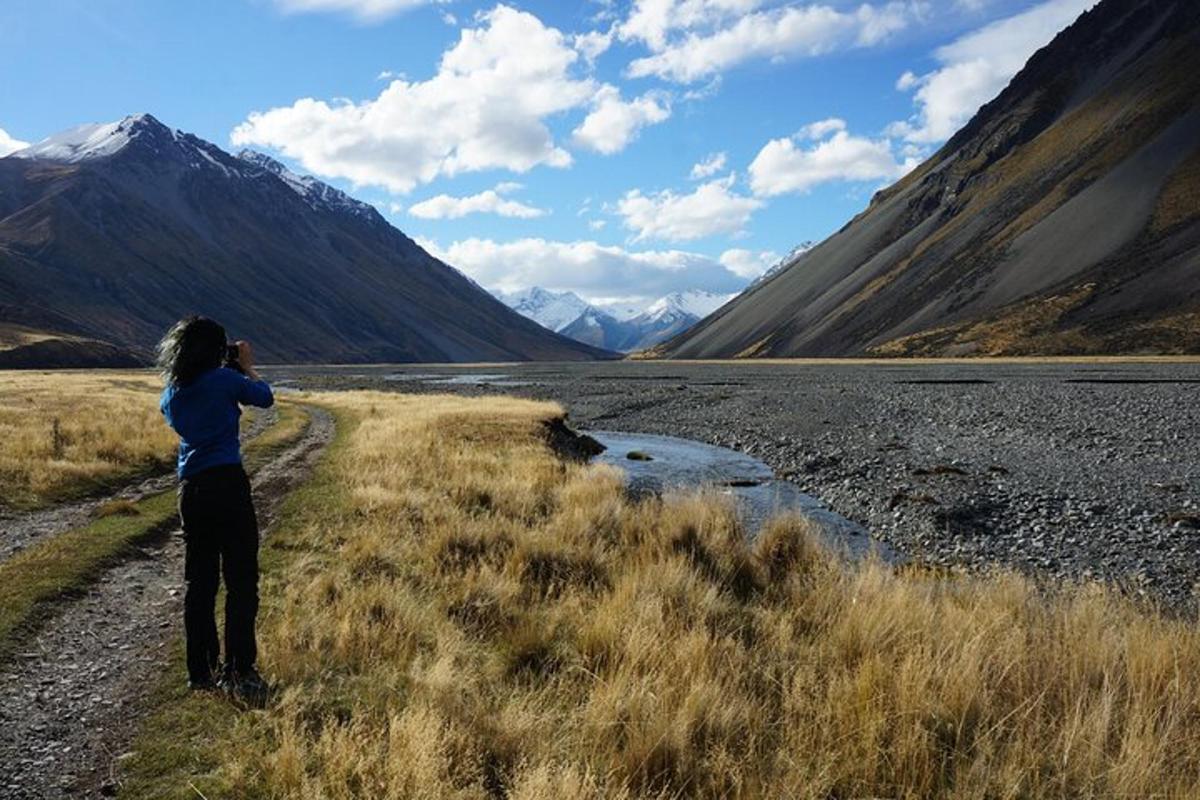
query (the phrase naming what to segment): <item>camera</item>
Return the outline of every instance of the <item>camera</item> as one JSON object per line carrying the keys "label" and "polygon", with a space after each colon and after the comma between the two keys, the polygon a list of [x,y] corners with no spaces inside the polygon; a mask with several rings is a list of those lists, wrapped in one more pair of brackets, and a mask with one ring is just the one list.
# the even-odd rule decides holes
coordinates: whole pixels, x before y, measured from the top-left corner
{"label": "camera", "polygon": [[224,361],[223,365],[227,368],[235,370],[239,372],[244,372],[240,362],[240,352],[239,347],[235,344],[227,344],[225,347]]}

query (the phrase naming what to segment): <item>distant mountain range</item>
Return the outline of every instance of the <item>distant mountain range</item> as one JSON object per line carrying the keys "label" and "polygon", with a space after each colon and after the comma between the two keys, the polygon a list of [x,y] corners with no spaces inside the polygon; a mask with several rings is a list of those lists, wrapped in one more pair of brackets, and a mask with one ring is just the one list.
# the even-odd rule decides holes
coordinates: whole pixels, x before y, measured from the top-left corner
{"label": "distant mountain range", "polygon": [[87,125],[56,135],[0,160],[0,366],[86,366],[144,361],[167,326],[186,312],[205,313],[223,322],[233,336],[252,340],[262,360],[274,362],[451,362],[546,359],[573,360],[612,357],[610,353],[549,331],[513,311],[456,270],[433,257],[389,223],[373,208],[312,177],[296,175],[264,154],[245,151],[235,156],[197,137],[167,127],[146,113],[104,125]]}
{"label": "distant mountain range", "polygon": [[684,331],[731,299],[732,295],[716,294],[698,290],[672,293],[643,308],[613,305],[593,305],[572,292],[554,292],[536,286],[526,290],[510,293],[496,292],[496,296],[516,311],[546,327],[578,341],[607,350],[631,352],[651,347]]}
{"label": "distant mountain range", "polygon": [[1200,3],[1195,0],[1104,0],[1035,54],[1004,90],[929,159],[896,184],[876,194],[869,207],[838,232],[656,351],[656,355],[684,358],[796,356],[934,356],[1169,353],[1200,353]]}

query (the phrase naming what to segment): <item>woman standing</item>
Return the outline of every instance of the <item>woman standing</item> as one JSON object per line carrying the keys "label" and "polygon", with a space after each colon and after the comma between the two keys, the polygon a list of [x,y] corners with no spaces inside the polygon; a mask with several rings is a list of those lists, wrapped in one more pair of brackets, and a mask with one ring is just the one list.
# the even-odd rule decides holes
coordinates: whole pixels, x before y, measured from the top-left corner
{"label": "woman standing", "polygon": [[[211,319],[192,315],[173,325],[158,346],[159,362],[166,385],[159,402],[163,415],[180,438],[178,461],[179,507],[185,541],[185,630],[189,686],[195,689],[223,688],[247,700],[265,700],[267,686],[256,670],[255,622],[258,605],[258,526],[249,482],[242,465],[239,437],[240,405],[268,408],[274,401],[271,389],[254,371],[252,348],[246,341],[228,345],[224,328]],[[227,594],[225,608],[225,663],[222,668],[214,607],[222,572]]]}

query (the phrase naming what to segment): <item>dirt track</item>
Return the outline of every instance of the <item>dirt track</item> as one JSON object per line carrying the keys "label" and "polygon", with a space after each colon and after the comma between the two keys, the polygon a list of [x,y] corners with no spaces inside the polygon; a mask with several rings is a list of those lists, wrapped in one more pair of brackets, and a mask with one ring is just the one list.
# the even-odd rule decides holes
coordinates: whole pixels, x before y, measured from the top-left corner
{"label": "dirt track", "polygon": [[[66,600],[20,645],[12,661],[0,667],[0,799],[104,797],[111,792],[115,764],[130,742],[149,690],[158,676],[181,630],[183,546],[178,529],[109,570],[81,597]],[[327,412],[309,408],[311,422],[302,439],[257,471],[252,480],[261,526],[266,532],[283,497],[305,479],[335,431],[332,418]]]}

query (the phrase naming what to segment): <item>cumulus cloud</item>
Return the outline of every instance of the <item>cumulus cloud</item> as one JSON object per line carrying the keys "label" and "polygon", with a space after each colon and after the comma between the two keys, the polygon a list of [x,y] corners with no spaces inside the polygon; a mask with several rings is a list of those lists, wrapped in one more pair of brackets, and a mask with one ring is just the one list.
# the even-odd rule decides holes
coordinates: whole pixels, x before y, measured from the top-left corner
{"label": "cumulus cloud", "polygon": [[625,227],[636,232],[634,241],[654,239],[676,242],[694,240],[717,234],[736,234],[742,232],[753,213],[764,204],[761,200],[733,192],[735,175],[731,174],[726,178],[703,183],[691,193],[681,194],[666,190],[647,195],[636,189],[625,194],[618,203],[616,211],[623,217]]}
{"label": "cumulus cloud", "polygon": [[9,135],[4,129],[0,128],[0,157],[3,157],[11,153],[29,146],[29,143],[15,138]]}
{"label": "cumulus cloud", "polygon": [[544,216],[547,212],[542,209],[527,205],[502,196],[522,188],[518,183],[502,183],[494,188],[474,195],[459,197],[442,194],[414,204],[409,209],[410,215],[424,219],[457,219],[473,213],[490,213],[505,217],[528,219]]}
{"label": "cumulus cloud", "polygon": [[862,181],[895,180],[917,165],[916,156],[897,162],[888,139],[874,140],[849,134],[841,120],[827,120],[806,127],[799,135],[805,139],[820,139],[811,145],[797,142],[795,138],[783,138],[770,141],[759,152],[749,168],[751,187],[757,196],[772,196],[792,192],[804,192],[819,184],[834,181]]}
{"label": "cumulus cloud", "polygon": [[628,250],[621,247],[602,245],[594,241],[557,241],[529,238],[506,242],[472,238],[443,247],[432,241],[419,239],[418,243],[437,257],[461,270],[483,286],[504,291],[513,291],[531,286],[542,286],[561,291],[572,291],[593,301],[609,298],[623,298],[633,301],[649,301],[671,292],[697,289],[718,293],[740,292],[747,280],[716,259],[700,254],[678,250]]}
{"label": "cumulus cloud", "polygon": [[914,100],[916,111],[910,120],[894,123],[888,131],[911,142],[927,144],[947,140],[985,103],[1001,91],[1035,51],[1049,42],[1054,36],[1099,0],[1048,0],[1019,14],[991,23],[936,50],[934,54],[942,67],[920,76],[907,71],[897,80],[897,88],[903,92],[915,89]]}
{"label": "cumulus cloud", "polygon": [[760,276],[771,267],[780,261],[781,256],[773,251],[753,251],[745,249],[730,249],[723,252],[719,259],[720,263],[741,277],[751,280]]}
{"label": "cumulus cloud", "polygon": [[623,100],[618,89],[610,85],[605,85],[595,94],[591,111],[579,127],[574,130],[573,139],[579,145],[603,154],[608,155],[621,151],[635,138],[643,127],[664,121],[670,117],[671,111],[668,97],[658,92],[649,92],[631,101]]}
{"label": "cumulus cloud", "polygon": [[[847,11],[820,4],[753,10],[762,4],[753,0],[647,0],[639,3],[620,31],[622,37],[641,39],[654,53],[632,61],[627,70],[631,77],[655,76],[684,84],[704,79],[745,61],[757,58],[778,59],[801,56],[815,56],[846,47],[864,47],[878,44],[922,15],[927,4],[921,0],[896,1],[878,5],[865,3]],[[687,35],[670,37],[672,29],[685,29]],[[716,23],[710,30],[704,27]]]}
{"label": "cumulus cloud", "polygon": [[701,161],[695,164],[691,169],[689,177],[693,180],[698,180],[710,177],[725,169],[727,161],[727,154],[724,152],[709,154]]}
{"label": "cumulus cloud", "polygon": [[361,20],[369,22],[379,21],[398,13],[422,6],[446,2],[448,0],[275,0],[276,5],[287,13],[330,12],[342,12],[349,13]]}
{"label": "cumulus cloud", "polygon": [[502,5],[478,17],[479,27],[462,29],[459,41],[442,56],[437,74],[425,81],[394,80],[377,98],[359,103],[301,99],[290,106],[254,113],[232,132],[234,145],[275,148],[317,175],[346,178],[357,185],[376,185],[400,193],[444,175],[499,168],[521,173],[540,165],[567,167],[572,161],[570,154],[556,143],[545,122],[548,117],[589,104],[602,87],[590,78],[575,78],[570,71],[579,57],[560,31],[546,26],[533,15]]}

